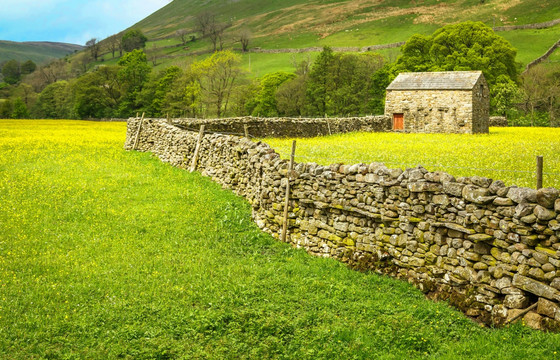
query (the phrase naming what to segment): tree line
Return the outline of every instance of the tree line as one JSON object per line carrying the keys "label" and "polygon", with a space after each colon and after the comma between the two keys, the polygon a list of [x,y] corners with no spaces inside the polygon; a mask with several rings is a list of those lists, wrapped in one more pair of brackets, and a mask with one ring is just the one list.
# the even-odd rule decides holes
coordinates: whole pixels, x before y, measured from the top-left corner
{"label": "tree line", "polygon": [[[116,65],[99,65],[87,72],[79,61],[58,60],[27,75],[25,81],[10,88],[9,99],[0,103],[0,117],[85,118],[128,117],[138,112],[154,117],[216,117],[249,115],[260,116],[332,116],[379,114],[384,112],[385,89],[400,71],[435,71],[482,70],[490,86],[492,114],[507,116],[516,125],[558,125],[560,86],[560,66],[553,64],[542,64],[521,75],[521,65],[515,62],[516,50],[504,39],[494,33],[491,28],[477,21],[444,26],[430,36],[413,35],[402,48],[402,53],[395,62],[389,62],[380,55],[373,53],[336,53],[326,46],[313,62],[305,60],[295,64],[293,72],[276,72],[267,74],[258,79],[252,79],[242,70],[240,55],[228,50],[222,50],[218,39],[214,44],[216,51],[207,58],[181,67],[172,66],[157,72],[152,69],[143,48],[145,41],[141,33],[131,37],[139,41],[126,49]],[[206,36],[223,28],[210,15],[204,24]],[[96,53],[95,42],[88,45],[89,57],[94,58]]]}

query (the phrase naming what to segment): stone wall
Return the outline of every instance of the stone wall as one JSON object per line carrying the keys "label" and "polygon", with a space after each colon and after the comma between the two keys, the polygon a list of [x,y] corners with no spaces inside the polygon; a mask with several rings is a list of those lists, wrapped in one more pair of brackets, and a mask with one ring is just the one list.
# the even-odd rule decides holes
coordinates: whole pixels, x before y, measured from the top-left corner
{"label": "stone wall", "polygon": [[532,24],[516,25],[503,26],[493,27],[494,32],[495,31],[507,31],[523,29],[540,29],[547,28],[560,24],[560,19],[557,19],[546,22]]}
{"label": "stone wall", "polygon": [[[363,52],[400,47],[405,44],[404,40],[403,42],[399,42],[386,44],[372,45],[360,47],[331,47],[332,50],[336,52]],[[249,52],[258,53],[296,53],[317,52],[321,52],[323,49],[323,47],[292,48],[270,49],[263,49],[258,47],[249,49]]]}
{"label": "stone wall", "polygon": [[334,118],[275,118],[245,117],[214,119],[173,119],[171,123],[196,132],[199,128],[204,123],[206,131],[240,135],[245,134],[245,126],[250,137],[312,137],[321,136],[338,133],[344,133],[358,131],[379,132],[391,130],[391,119],[383,115],[377,116]]}
{"label": "stone wall", "polygon": [[[408,280],[433,299],[445,299],[478,321],[488,324],[500,325],[527,310],[522,319],[534,328],[558,330],[560,318],[560,191],[552,188],[537,190],[507,186],[501,181],[474,176],[458,178],[444,172],[430,172],[421,167],[406,169],[390,169],[379,163],[321,166],[314,163],[296,163],[294,171],[288,172],[288,163],[266,144],[231,135],[209,134],[202,137],[197,170],[246,199],[251,204],[253,218],[260,228],[279,239],[281,231],[286,181],[290,181],[292,189],[289,204],[288,241],[295,246],[305,248],[310,254],[337,259],[359,270],[370,270]],[[186,168],[191,162],[198,136],[196,132],[185,131],[162,120],[146,120],[143,124],[139,137],[138,150],[152,152],[162,160],[180,168]],[[140,121],[129,118],[125,149],[132,149]]]}
{"label": "stone wall", "polygon": [[508,121],[506,117],[502,116],[492,116],[490,117],[489,118],[489,126],[492,127],[507,127],[508,125]]}

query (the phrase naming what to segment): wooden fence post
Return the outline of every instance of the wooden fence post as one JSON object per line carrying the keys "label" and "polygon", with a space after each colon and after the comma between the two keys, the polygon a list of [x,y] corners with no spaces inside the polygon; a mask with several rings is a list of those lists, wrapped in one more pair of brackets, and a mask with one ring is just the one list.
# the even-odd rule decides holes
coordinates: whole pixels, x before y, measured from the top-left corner
{"label": "wooden fence post", "polygon": [[204,135],[205,125],[201,125],[197,142],[193,156],[191,165],[190,172],[192,172],[196,170],[197,163],[198,159],[198,155],[200,150],[201,143],[203,135]]}
{"label": "wooden fence post", "polygon": [[536,159],[537,166],[536,175],[536,186],[537,190],[542,188],[543,184],[543,156],[537,156]]}
{"label": "wooden fence post", "polygon": [[136,150],[138,145],[140,132],[143,125],[144,117],[145,113],[143,113],[136,133],[135,140],[133,146],[133,150]]}
{"label": "wooden fence post", "polygon": [[287,176],[285,204],[284,209],[283,225],[281,238],[282,242],[286,242],[287,229],[288,223],[288,213],[290,193],[290,176],[293,169],[293,165],[294,161],[296,145],[296,140],[293,140],[292,146],[292,150],[290,160]]}
{"label": "wooden fence post", "polygon": [[248,125],[246,124],[244,124],[244,133],[246,138],[249,138]]}

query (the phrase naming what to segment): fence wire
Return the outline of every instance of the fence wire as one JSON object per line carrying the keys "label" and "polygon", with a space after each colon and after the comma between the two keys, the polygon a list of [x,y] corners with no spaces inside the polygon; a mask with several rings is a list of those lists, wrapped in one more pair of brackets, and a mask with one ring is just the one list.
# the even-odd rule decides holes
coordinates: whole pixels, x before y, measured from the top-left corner
{"label": "fence wire", "polygon": [[[536,175],[536,170],[518,170],[510,169],[488,168],[466,167],[453,165],[433,164],[408,163],[389,161],[377,161],[389,165],[393,165],[403,167],[413,167],[419,165],[424,167],[444,169],[454,169],[478,171],[491,172],[530,174]],[[310,162],[315,162],[320,161],[331,164],[339,163],[350,164],[360,163],[358,160],[345,158],[322,157],[303,155],[296,155],[296,159],[306,159]],[[218,131],[206,131],[205,129],[204,134],[217,134],[230,135],[244,137],[247,135],[243,133],[238,133]],[[172,124],[175,126],[184,130],[194,132],[198,132],[201,130],[184,126],[180,124]],[[560,172],[543,171],[543,175],[560,177]],[[257,139],[257,137],[247,134],[250,139]]]}
{"label": "fence wire", "polygon": [[[388,161],[377,161],[389,165],[393,165],[407,167],[412,167],[418,165],[425,167],[436,168],[469,170],[494,172],[535,174],[536,170],[522,170],[506,169],[484,168],[468,167],[452,165],[435,164],[417,163],[408,163]],[[317,162],[318,159],[332,164],[339,163],[349,164],[358,163],[356,159],[341,158],[323,157],[300,155],[296,155],[296,159],[304,159],[311,160],[308,162]],[[554,176],[560,176],[560,173],[556,172],[543,172],[543,175]]]}

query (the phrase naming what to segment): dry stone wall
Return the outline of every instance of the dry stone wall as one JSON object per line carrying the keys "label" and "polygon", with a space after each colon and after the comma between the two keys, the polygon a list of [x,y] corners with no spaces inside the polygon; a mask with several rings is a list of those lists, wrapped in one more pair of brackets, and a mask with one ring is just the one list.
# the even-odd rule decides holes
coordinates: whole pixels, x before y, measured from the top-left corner
{"label": "dry stone wall", "polygon": [[[294,171],[288,172],[288,163],[266,144],[231,135],[208,134],[202,137],[197,170],[223,186],[246,198],[252,206],[252,217],[260,228],[278,238],[281,231],[286,181],[290,181],[292,192],[289,203],[288,241],[316,256],[329,257],[342,261],[359,270],[370,270],[408,280],[433,299],[445,299],[475,319],[486,324],[500,325],[521,315],[525,322],[534,328],[558,330],[560,322],[560,191],[552,188],[537,190],[506,185],[501,181],[474,176],[457,178],[444,172],[430,172],[420,166],[404,170],[388,168],[381,163],[321,166],[314,163],[296,163]],[[199,133],[183,130],[162,120],[146,120],[139,134],[137,149],[154,153],[163,161],[183,169],[190,165]],[[125,148],[132,150],[140,121],[129,118]]]}
{"label": "dry stone wall", "polygon": [[249,136],[262,138],[267,137],[310,137],[321,136],[338,133],[344,133],[356,131],[365,131],[376,132],[389,131],[392,127],[391,118],[387,116],[382,115],[380,116],[352,117],[338,118],[290,118],[286,117],[272,118],[251,117],[253,116],[218,119],[174,119],[170,122],[186,129],[197,130],[204,123],[206,131],[213,132],[218,132],[228,134],[245,134],[246,127]]}

